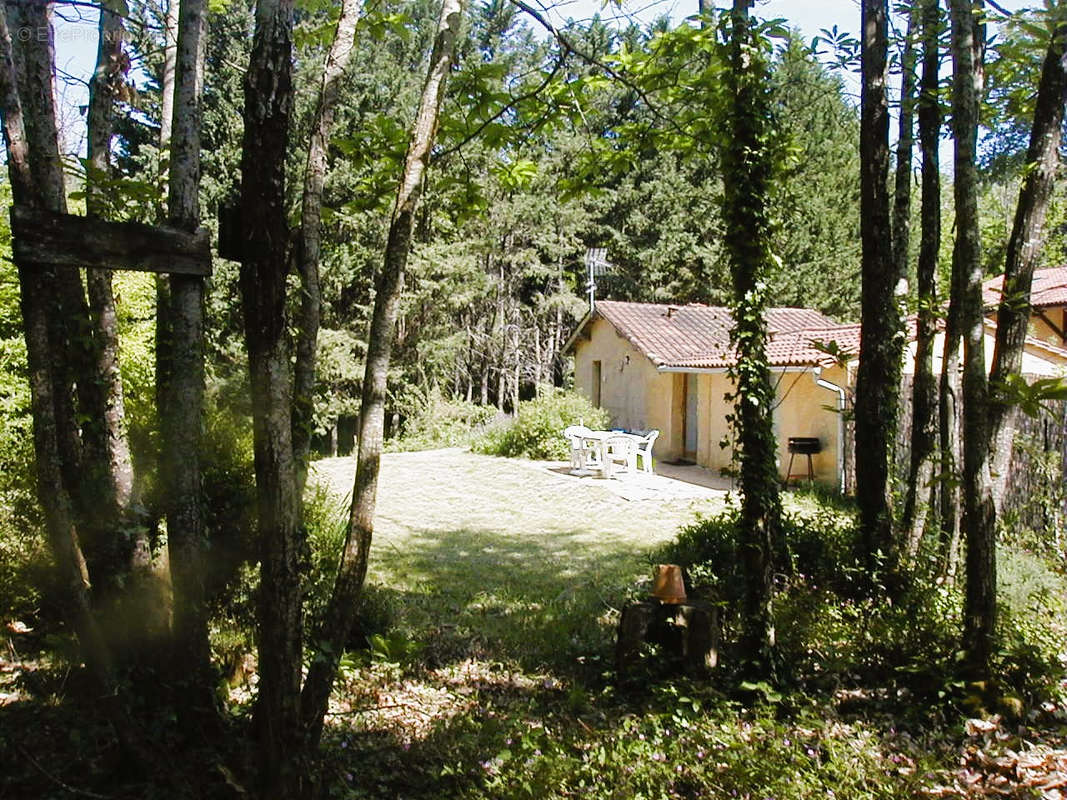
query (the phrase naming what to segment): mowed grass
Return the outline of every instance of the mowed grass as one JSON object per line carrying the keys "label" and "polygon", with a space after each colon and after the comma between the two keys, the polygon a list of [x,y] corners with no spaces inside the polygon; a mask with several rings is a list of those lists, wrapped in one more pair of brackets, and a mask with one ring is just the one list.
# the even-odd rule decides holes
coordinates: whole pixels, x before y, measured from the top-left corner
{"label": "mowed grass", "polygon": [[[675,536],[680,525],[723,507],[723,494],[710,492],[703,499],[662,499],[629,501],[618,496],[601,479],[577,479],[549,471],[545,464],[479,455],[454,449],[384,455],[369,578],[396,615],[397,627],[422,648],[425,662],[442,665],[467,658],[507,663],[526,670],[565,669],[579,660],[604,654],[613,639],[619,608],[650,573],[648,552]],[[351,491],[353,459],[341,458],[317,462],[314,475],[340,499]]]}

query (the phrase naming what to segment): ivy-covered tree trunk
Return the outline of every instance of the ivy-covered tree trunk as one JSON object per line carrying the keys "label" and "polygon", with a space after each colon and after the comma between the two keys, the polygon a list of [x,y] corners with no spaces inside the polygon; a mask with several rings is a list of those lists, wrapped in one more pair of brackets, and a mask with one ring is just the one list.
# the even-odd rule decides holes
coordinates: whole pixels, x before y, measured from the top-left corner
{"label": "ivy-covered tree trunk", "polygon": [[339,659],[352,626],[366,574],[374,524],[381,451],[384,438],[385,404],[388,372],[414,222],[431,149],[434,143],[446,82],[456,49],[463,8],[461,0],[443,0],[429,66],[412,130],[391,219],[382,268],[377,278],[374,310],[369,332],[359,428],[356,473],[346,539],[331,598],[315,641],[319,643],[303,689],[301,717],[309,748],[318,744]]}
{"label": "ivy-covered tree trunk", "polygon": [[961,486],[963,502],[962,529],[966,544],[966,584],[963,642],[973,675],[988,679],[996,616],[995,516],[988,460],[988,384],[984,353],[984,324],[981,286],[980,235],[978,213],[978,176],[976,157],[982,35],[975,16],[982,6],[969,0],[950,0],[952,27],[953,79],[952,97],[953,129],[955,138],[954,181],[957,235],[954,257],[960,266],[961,318],[964,346],[962,400],[963,464]]}
{"label": "ivy-covered tree trunk", "polygon": [[[912,405],[911,456],[900,528],[905,538],[908,557],[913,559],[919,548],[927,517],[922,492],[931,486],[932,460],[937,434],[935,413],[937,390],[933,369],[933,348],[938,314],[936,289],[938,258],[941,234],[939,140],[941,124],[939,97],[939,35],[941,27],[939,0],[923,0],[921,10],[922,74],[917,102],[920,150],[922,156],[921,179],[921,212],[919,256],[916,273],[917,319],[917,336]],[[936,491],[926,496],[932,506]]]}
{"label": "ivy-covered tree trunk", "polygon": [[733,282],[733,337],[738,359],[732,370],[735,387],[733,420],[740,464],[741,513],[739,537],[745,576],[742,645],[747,670],[755,677],[773,677],[775,637],[772,613],[773,588],[772,577],[775,545],[781,537],[781,508],[772,415],[775,397],[766,356],[766,278],[774,260],[771,251],[772,227],[769,205],[773,167],[769,143],[770,133],[769,76],[765,41],[750,27],[749,0],[734,0],[730,17],[729,68],[725,74],[727,138],[723,156],[725,240]]}
{"label": "ivy-covered tree trunk", "polygon": [[320,324],[322,299],[319,277],[319,264],[321,256],[321,232],[322,200],[326,175],[329,137],[340,92],[342,79],[353,52],[355,30],[362,8],[362,0],[343,0],[334,38],[326,59],[316,111],[313,119],[304,179],[300,236],[296,255],[301,287],[294,371],[292,434],[294,457],[297,465],[298,493],[302,494],[306,481],[313,424],[317,341]]}
{"label": "ivy-covered tree trunk", "polygon": [[862,252],[861,337],[855,407],[855,450],[864,456],[856,460],[856,487],[867,568],[872,574],[883,567],[894,568],[896,553],[892,524],[889,477],[897,419],[904,336],[895,292],[898,277],[893,255],[888,188],[889,148],[889,118],[886,86],[888,9],[886,0],[862,0],[861,44],[862,48],[861,119],[861,228]]}
{"label": "ivy-covered tree trunk", "polygon": [[[207,531],[201,483],[201,430],[203,422],[204,372],[204,281],[200,276],[172,275],[169,280],[169,296],[160,316],[166,319],[166,326],[156,334],[166,336],[167,370],[162,417],[164,484],[171,576],[174,589],[172,671],[177,686],[185,687],[183,708],[207,716],[212,709],[212,687],[205,586]],[[206,3],[201,0],[183,0],[179,12],[169,180],[168,213],[170,225],[192,232],[199,224],[200,135],[204,48],[206,36]]]}
{"label": "ivy-covered tree trunk", "polygon": [[1067,78],[1063,62],[1067,54],[1067,22],[1064,7],[1056,6],[1058,17],[1052,32],[1039,83],[1025,170],[1006,256],[1002,299],[998,309],[996,341],[990,378],[992,388],[989,427],[991,468],[994,482],[994,499],[999,512],[1007,480],[1015,433],[1014,408],[1003,389],[1006,383],[1021,374],[1023,350],[1030,317],[1030,291],[1033,273],[1043,241],[1042,235],[1047,208],[1059,162]]}

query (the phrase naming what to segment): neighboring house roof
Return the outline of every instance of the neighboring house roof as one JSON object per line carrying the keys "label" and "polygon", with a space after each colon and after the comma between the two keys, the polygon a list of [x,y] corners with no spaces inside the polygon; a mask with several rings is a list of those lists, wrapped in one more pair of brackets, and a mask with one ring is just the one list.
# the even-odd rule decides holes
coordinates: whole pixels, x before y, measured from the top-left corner
{"label": "neighboring house roof", "polygon": [[[1039,269],[1034,271],[1031,287],[1030,303],[1033,308],[1044,308],[1052,306],[1067,305],[1067,266]],[[1000,305],[1004,276],[1000,275],[983,282],[983,303],[988,308]]]}
{"label": "neighboring house roof", "polygon": [[[1053,344],[1028,334],[1025,338],[1025,347],[1062,361],[1067,362],[1067,349]],[[984,328],[987,335],[995,338],[996,332],[996,322],[987,318],[984,322]]]}
{"label": "neighboring house roof", "polygon": [[[729,310],[723,307],[699,305],[671,305],[605,301],[598,301],[594,312],[586,316],[566,346],[570,349],[580,334],[595,318],[603,318],[658,367],[665,369],[715,369],[729,367],[734,361],[734,351],[730,343],[730,331],[733,323]],[[767,354],[770,365],[774,367],[829,365],[835,360],[822,345],[836,343],[837,349],[853,354],[858,353],[859,325],[839,325],[815,310],[799,308],[770,308],[766,313],[768,332]]]}

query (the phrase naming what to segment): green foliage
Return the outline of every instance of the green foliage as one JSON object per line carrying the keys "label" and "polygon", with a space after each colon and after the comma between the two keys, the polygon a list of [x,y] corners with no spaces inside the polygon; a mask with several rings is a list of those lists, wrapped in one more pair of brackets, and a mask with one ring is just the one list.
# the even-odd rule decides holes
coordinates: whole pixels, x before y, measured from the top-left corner
{"label": "green foliage", "polygon": [[827,714],[825,708],[807,705],[787,718],[766,706],[747,709],[725,702],[704,687],[683,684],[663,687],[639,713],[614,716],[591,732],[584,718],[578,725],[566,710],[509,724],[493,717],[465,719],[453,742],[472,749],[484,742],[477,771],[473,774],[453,755],[442,771],[445,779],[463,778],[475,784],[460,796],[517,799],[583,797],[617,800],[627,798],[741,797],[786,800],[831,796],[858,798],[904,798],[916,796],[930,770],[944,768],[943,754],[861,722],[846,722]]}
{"label": "green foliage", "polygon": [[[315,487],[305,501],[304,521],[306,530],[309,561],[305,579],[305,615],[311,627],[323,619],[331,595],[346,537],[348,513],[346,503],[322,487]],[[403,651],[390,635],[395,613],[387,591],[371,583],[365,583],[360,597],[356,629],[352,633],[348,645],[356,650],[374,646],[371,637],[378,637],[391,655]],[[308,635],[314,635],[314,630],[308,630]]]}
{"label": "green foliage", "polygon": [[[774,619],[783,661],[789,668],[788,680],[810,691],[834,690],[843,682],[895,687],[937,705],[962,701],[964,688],[958,655],[963,602],[962,589],[936,575],[934,558],[922,558],[894,603],[868,593],[864,564],[858,557],[858,529],[854,511],[839,502],[825,502],[817,497],[783,515],[783,532],[792,557],[790,574],[777,577]],[[998,590],[1002,607],[997,658],[998,691],[1032,700],[1056,694],[1067,665],[1063,663],[1065,581],[1043,561],[1016,546],[1004,546],[999,553],[1000,570]],[[744,585],[739,562],[739,510],[732,505],[723,512],[682,528],[674,542],[650,555],[653,562],[681,563],[694,592],[720,605],[727,643],[735,640],[740,626],[739,611]]]}
{"label": "green foliage", "polygon": [[478,405],[462,400],[448,400],[442,397],[439,390],[433,390],[407,415],[402,436],[388,443],[390,449],[408,451],[471,446],[474,440],[482,434],[484,429],[498,413],[495,407]]}
{"label": "green foliage", "polygon": [[596,408],[583,396],[575,392],[556,389],[547,391],[536,399],[522,403],[516,418],[507,425],[488,430],[473,446],[476,451],[492,455],[538,459],[564,460],[570,456],[570,446],[562,435],[563,430],[572,425],[582,424],[594,429],[604,429],[611,418],[606,410]]}

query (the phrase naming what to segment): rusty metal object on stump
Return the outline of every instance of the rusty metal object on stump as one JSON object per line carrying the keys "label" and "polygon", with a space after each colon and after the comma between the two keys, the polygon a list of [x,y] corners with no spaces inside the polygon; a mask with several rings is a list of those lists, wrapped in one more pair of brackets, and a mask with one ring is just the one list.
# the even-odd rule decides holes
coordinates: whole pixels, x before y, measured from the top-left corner
{"label": "rusty metal object on stump", "polygon": [[674,564],[661,564],[656,567],[653,589],[653,597],[663,603],[672,604],[684,603],[687,599],[681,566]]}

